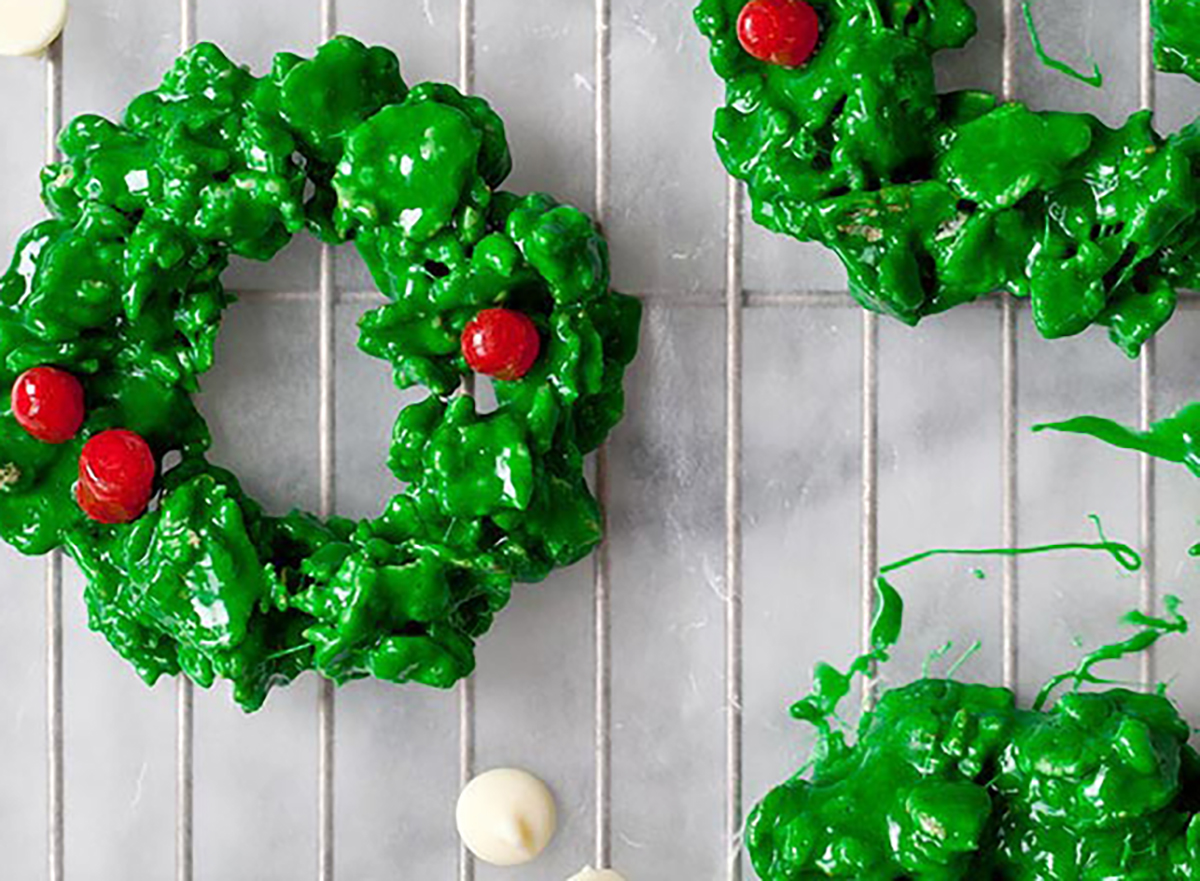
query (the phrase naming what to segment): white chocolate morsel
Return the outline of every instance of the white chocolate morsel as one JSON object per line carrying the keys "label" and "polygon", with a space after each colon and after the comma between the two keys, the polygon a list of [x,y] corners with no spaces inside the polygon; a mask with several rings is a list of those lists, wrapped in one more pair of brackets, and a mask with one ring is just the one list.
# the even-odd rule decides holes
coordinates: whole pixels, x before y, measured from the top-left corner
{"label": "white chocolate morsel", "polygon": [[35,55],[45,50],[61,33],[65,24],[67,12],[67,0],[0,0],[0,56]]}
{"label": "white chocolate morsel", "polygon": [[625,881],[624,877],[612,869],[594,869],[589,866],[573,877],[568,881]]}
{"label": "white chocolate morsel", "polygon": [[458,831],[466,847],[479,859],[496,866],[513,866],[528,863],[537,857],[553,839],[557,823],[556,807],[552,794],[542,781],[525,771],[514,769],[495,769],[475,777],[463,790],[457,803],[456,820]]}

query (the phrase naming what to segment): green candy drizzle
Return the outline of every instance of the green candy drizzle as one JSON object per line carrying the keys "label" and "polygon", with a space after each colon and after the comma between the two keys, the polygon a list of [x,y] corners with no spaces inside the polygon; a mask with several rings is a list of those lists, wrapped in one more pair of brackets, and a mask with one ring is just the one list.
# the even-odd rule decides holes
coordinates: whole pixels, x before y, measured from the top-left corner
{"label": "green candy drizzle", "polygon": [[[1051,431],[1089,436],[1115,447],[1137,451],[1156,458],[1186,466],[1193,476],[1200,477],[1200,402],[1192,402],[1181,407],[1175,414],[1153,423],[1144,431],[1130,428],[1112,420],[1095,416],[1082,416],[1058,422],[1034,425],[1033,432]],[[1188,548],[1189,557],[1200,557],[1200,543]]]}
{"label": "green candy drizzle", "polygon": [[1173,633],[1187,633],[1189,624],[1178,612],[1180,601],[1177,596],[1167,595],[1163,600],[1167,614],[1166,618],[1151,616],[1136,610],[1131,611],[1124,617],[1126,622],[1142,629],[1124,641],[1102,647],[1084,657],[1074,670],[1062,673],[1050,679],[1039,692],[1033,704],[1034,710],[1042,710],[1055,690],[1065,682],[1071,681],[1077,689],[1085,683],[1098,684],[1113,684],[1111,680],[1101,679],[1091,672],[1097,664],[1146,651],[1165,635]]}
{"label": "green candy drizzle", "polygon": [[[638,300],[610,291],[607,244],[589,217],[542,194],[521,197],[498,190],[512,166],[502,122],[484,101],[439,84],[405,85],[394,53],[339,36],[308,58],[280,53],[267,77],[256,78],[207,43],[181,56],[157,89],[133,99],[121,124],[86,115],[69,122],[59,139],[64,159],[42,171],[43,199],[53,216],[21,237],[11,266],[0,279],[0,388],[30,366],[57,365],[81,378],[88,418],[79,439],[57,447],[34,441],[6,410],[0,412],[0,537],[29,555],[65,546],[84,572],[89,621],[147,682],[182,671],[202,686],[227,678],[245,709],[261,706],[270,688],[311,669],[340,683],[364,676],[447,688],[474,668],[474,645],[508,601],[513,581],[534,582],[586,555],[601,540],[602,516],[582,474],[584,457],[599,446],[622,415],[624,370],[636,353],[641,312]],[[354,242],[387,301],[361,319],[360,349],[389,363],[398,389],[424,385],[431,395],[399,413],[388,458],[395,493],[380,516],[358,522],[299,513],[268,517],[232,474],[206,461],[210,433],[190,397],[210,366],[222,313],[232,300],[219,281],[231,255],[266,261],[305,228],[328,243]],[[72,499],[80,448],[88,437],[112,426],[138,431],[160,459],[177,452],[181,463],[161,475],[156,505],[133,525],[108,527],[87,520]],[[532,371],[519,381],[495,383],[496,410],[481,413],[472,397],[453,395],[469,371],[459,347],[464,326],[481,310],[497,305],[530,315],[543,337],[542,352]]]}
{"label": "green candy drizzle", "polygon": [[[1142,559],[1136,551],[1124,543],[1109,541],[1103,538],[1100,542],[1077,542],[1055,543],[1022,548],[935,549],[919,553],[884,566],[879,569],[881,574],[886,574],[931,558],[943,556],[1002,556],[1015,557],[1041,554],[1063,550],[1090,550],[1107,552],[1125,571],[1136,571],[1142,567]],[[1093,521],[1099,526],[1099,520],[1093,517]]]}
{"label": "green candy drizzle", "polygon": [[886,662],[889,658],[889,651],[898,641],[902,625],[903,599],[886,579],[879,577],[876,582],[879,599],[870,634],[871,649],[854,660],[845,673],[824,662],[816,664],[813,675],[813,689],[809,695],[793,704],[790,711],[793,718],[813,724],[820,730],[824,738],[840,738],[840,733],[832,730],[829,720],[835,715],[838,706],[848,693],[855,677],[869,673],[877,663]]}
{"label": "green candy drizzle", "polygon": [[[1200,477],[1200,402],[1192,402],[1181,407],[1175,414],[1155,422],[1146,431],[1130,428],[1110,419],[1094,416],[1082,416],[1058,422],[1034,425],[1033,432],[1051,431],[1089,436],[1115,447],[1137,451],[1167,461],[1186,466],[1194,476]],[[1200,543],[1188,548],[1188,555],[1200,558]]]}
{"label": "green candy drizzle", "polygon": [[1145,453],[1154,457],[1186,466],[1195,476],[1200,477],[1200,402],[1193,402],[1186,405],[1173,415],[1152,424],[1147,431],[1131,429],[1111,420],[1094,416],[1082,416],[1059,422],[1040,424],[1033,427],[1034,432],[1053,431],[1091,436],[1113,446]]}
{"label": "green candy drizzle", "polygon": [[[1195,878],[1200,870],[1200,757],[1188,744],[1190,729],[1166,697],[1116,688],[1101,692],[1069,691],[1048,710],[1043,708],[1058,685],[1107,682],[1092,671],[1097,664],[1146,649],[1165,634],[1187,631],[1175,598],[1168,598],[1165,619],[1134,613],[1125,620],[1139,628],[1131,638],[1088,654],[1074,669],[1049,681],[1032,709],[1020,709],[1010,689],[927,678],[883,692],[874,708],[863,714],[853,744],[830,723],[856,675],[866,675],[899,639],[903,602],[883,576],[877,580],[880,600],[870,651],[856,659],[844,674],[823,663],[815,669],[813,692],[792,707],[792,716],[817,726],[819,738],[810,762],[793,777],[771,791],[751,813],[745,840],[755,870],[764,881],[796,881],[809,878],[902,879],[1027,879],[1041,881],[1116,878],[1146,881]],[[1125,568],[1138,556],[1127,546],[1105,540],[1096,544],[1068,543],[1040,548],[987,550],[991,553],[1030,553],[1083,546],[1108,553]],[[890,572],[940,553],[968,553],[953,550],[918,554],[887,567]]]}
{"label": "green candy drizzle", "polygon": [[1024,0],[1022,5],[1023,15],[1033,48],[1040,61],[1048,67],[1076,80],[1094,88],[1102,88],[1104,79],[1098,64],[1093,61],[1093,72],[1090,76],[1080,73],[1066,63],[1052,57],[1045,50],[1036,25],[1032,11],[1030,0]]}
{"label": "green candy drizzle", "polygon": [[[967,0],[811,0],[822,20],[822,43],[804,67],[788,68],[760,62],[741,49],[735,24],[746,0],[701,0],[694,17],[711,44],[711,63],[726,85],[726,104],[715,112],[714,141],[728,173],[747,183],[756,221],[772,231],[831,247],[847,267],[851,290],[863,306],[911,324],[997,290],[1030,300],[1035,327],[1047,338],[1067,337],[1099,324],[1130,357],[1174,314],[1178,289],[1200,287],[1200,129],[1194,124],[1167,138],[1155,132],[1149,112],[1137,113],[1115,130],[1090,115],[1032,110],[979,90],[938,94],[932,59],[939,51],[964,47],[976,33],[976,15]],[[1155,0],[1160,65],[1198,76],[1200,6],[1192,0]]]}

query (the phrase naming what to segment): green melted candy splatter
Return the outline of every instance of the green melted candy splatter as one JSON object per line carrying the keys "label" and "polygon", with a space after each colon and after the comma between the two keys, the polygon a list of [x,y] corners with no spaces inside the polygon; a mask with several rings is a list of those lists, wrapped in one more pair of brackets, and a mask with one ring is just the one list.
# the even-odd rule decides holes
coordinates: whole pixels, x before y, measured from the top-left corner
{"label": "green melted candy splatter", "polygon": [[[42,171],[43,197],[53,216],[21,237],[10,269],[0,279],[0,388],[34,365],[57,365],[82,379],[89,416],[78,439],[58,447],[40,443],[21,430],[7,408],[0,414],[0,536],[26,554],[66,547],[85,573],[89,621],[148,682],[183,671],[202,686],[227,678],[244,708],[258,708],[271,688],[311,669],[339,682],[364,676],[447,688],[474,668],[474,643],[508,601],[513,581],[537,581],[586,555],[601,540],[602,516],[583,476],[583,457],[600,445],[623,413],[623,372],[636,353],[641,311],[637,300],[610,291],[607,244],[589,217],[542,194],[518,197],[497,189],[512,168],[503,124],[486,102],[441,84],[405,85],[395,54],[339,36],[308,59],[280,53],[269,75],[257,79],[208,43],[181,56],[157,89],[133,99],[120,124],[90,114],[69,122],[59,138],[64,159]],[[399,389],[423,385],[432,394],[399,413],[388,458],[396,493],[379,517],[358,522],[305,515],[267,516],[230,473],[206,461],[211,435],[190,397],[211,365],[222,312],[232,300],[219,281],[231,255],[266,261],[305,228],[332,244],[353,239],[386,300],[361,318],[360,349],[389,363]],[[107,527],[87,519],[72,499],[80,449],[89,437],[113,426],[137,431],[161,461],[171,452],[182,460],[161,476],[155,505],[133,525]],[[542,334],[542,355],[524,379],[495,383],[496,409],[482,413],[471,396],[453,396],[469,370],[459,348],[463,328],[481,309],[501,305],[526,313]]]}
{"label": "green melted candy splatter", "polygon": [[[1089,436],[1116,447],[1138,451],[1159,459],[1184,465],[1195,477],[1200,477],[1200,402],[1191,402],[1171,416],[1153,423],[1146,431],[1130,428],[1112,420],[1095,416],[1082,416],[1059,422],[1034,425],[1033,432],[1051,431]],[[1191,557],[1200,557],[1200,542],[1188,549]]]}
{"label": "green melted candy splatter", "polygon": [[1037,27],[1029,0],[1023,0],[1022,7],[1023,15],[1033,48],[1040,61],[1046,66],[1080,82],[1095,88],[1102,88],[1104,79],[1098,64],[1093,61],[1093,71],[1091,75],[1082,74],[1064,62],[1050,56],[1044,47]]}
{"label": "green melted candy splatter", "polygon": [[[1173,315],[1178,290],[1200,284],[1200,128],[1196,123],[1167,138],[1155,133],[1149,112],[1137,113],[1115,131],[1088,114],[1037,112],[982,91],[937,92],[932,62],[936,52],[963,47],[976,33],[976,15],[966,0],[810,0],[822,20],[822,44],[804,67],[788,68],[757,61],[739,45],[736,22],[746,0],[700,0],[695,19],[710,43],[713,68],[726,84],[726,105],[716,111],[713,139],[728,173],[747,183],[755,219],[770,230],[831,247],[847,267],[851,290],[864,306],[910,323],[997,290],[1031,300],[1034,325],[1047,339],[1068,336],[1100,324],[1130,357]],[[1200,5],[1193,0],[1155,0],[1159,66],[1200,76]]]}
{"label": "green melted candy splatter", "polygon": [[1195,476],[1200,477],[1200,401],[1184,405],[1176,414],[1152,424],[1148,430],[1142,431],[1126,427],[1112,420],[1094,416],[1082,416],[1060,422],[1040,424],[1033,427],[1034,432],[1053,431],[1090,436],[1116,447],[1138,451],[1168,461],[1185,465]]}
{"label": "green melted candy splatter", "polygon": [[[1139,629],[1127,640],[1088,654],[1074,670],[1050,680],[1032,709],[1019,708],[1012,690],[930,677],[882,693],[875,707],[862,715],[853,744],[829,722],[854,677],[882,660],[899,637],[903,603],[897,591],[881,576],[879,612],[872,631],[872,648],[843,673],[823,663],[816,668],[812,694],[793,705],[792,716],[816,725],[820,735],[811,762],[794,777],[771,791],[751,813],[745,841],[754,867],[763,881],[797,881],[810,878],[897,879],[1026,879],[1042,881],[1192,879],[1200,873],[1200,757],[1188,744],[1190,728],[1165,696],[1115,688],[1101,692],[1070,691],[1044,710],[1052,691],[1062,683],[1105,683],[1093,669],[1100,663],[1146,649],[1165,634],[1187,631],[1172,597],[1163,619],[1132,612],[1126,619]],[[1125,566],[1138,558],[1129,547],[1106,541],[1091,546],[1112,554]],[[922,554],[896,565],[907,565],[931,555]]]}

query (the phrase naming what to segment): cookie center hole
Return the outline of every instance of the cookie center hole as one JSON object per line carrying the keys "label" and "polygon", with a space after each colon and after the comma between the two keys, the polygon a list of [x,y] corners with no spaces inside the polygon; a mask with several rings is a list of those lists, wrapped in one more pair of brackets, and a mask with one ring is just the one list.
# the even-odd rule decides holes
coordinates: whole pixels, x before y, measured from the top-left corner
{"label": "cookie center hole", "polygon": [[[319,304],[245,295],[229,309],[223,321],[213,370],[201,377],[201,393],[194,398],[214,437],[208,460],[235,473],[246,492],[271,514],[280,515],[297,508],[317,513],[320,499],[319,436],[320,388],[318,370]],[[429,395],[423,387],[401,391],[395,387],[390,365],[358,350],[358,321],[377,302],[339,302],[335,312],[334,461],[336,514],[353,518],[376,517],[403,487],[387,467],[395,420],[402,408]],[[474,397],[480,414],[493,413],[498,405],[491,379],[476,375]],[[432,260],[427,267],[432,274],[447,272],[445,266]],[[179,462],[176,454],[167,460],[168,469]]]}

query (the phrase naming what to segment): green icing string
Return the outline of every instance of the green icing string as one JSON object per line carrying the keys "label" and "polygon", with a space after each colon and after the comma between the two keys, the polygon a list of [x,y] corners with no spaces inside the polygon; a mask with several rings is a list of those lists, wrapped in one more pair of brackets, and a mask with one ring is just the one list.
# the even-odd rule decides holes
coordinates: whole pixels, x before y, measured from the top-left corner
{"label": "green icing string", "polygon": [[942,556],[1020,556],[1051,553],[1066,550],[1085,550],[1106,553],[1126,571],[1136,571],[1142,567],[1142,558],[1127,544],[1106,540],[1098,517],[1093,514],[1090,518],[1102,536],[1100,542],[1069,542],[1019,548],[935,549],[918,553],[882,566],[876,584],[878,602],[870,633],[871,649],[856,658],[844,673],[825,663],[817,664],[814,675],[814,690],[791,707],[793,718],[809,722],[828,732],[828,718],[834,716],[840,702],[848,694],[854,678],[869,673],[875,664],[889,660],[889,651],[897,642],[901,633],[904,603],[900,594],[884,576],[932,558]]}
{"label": "green icing string", "polygon": [[[982,641],[976,639],[959,657],[952,662],[945,673],[944,678],[953,679],[964,665],[976,654],[982,649]],[[922,678],[930,678],[933,664],[945,658],[953,649],[954,641],[948,641],[943,645],[931,651],[922,662]]]}
{"label": "green icing string", "polygon": [[1155,617],[1136,610],[1130,611],[1123,620],[1142,629],[1122,642],[1104,646],[1085,656],[1073,670],[1052,677],[1040,690],[1033,704],[1035,710],[1042,710],[1057,687],[1065,682],[1072,681],[1077,689],[1084,683],[1099,684],[1113,684],[1113,680],[1102,679],[1092,673],[1092,668],[1101,663],[1144,652],[1159,641],[1164,635],[1175,633],[1187,633],[1189,624],[1179,613],[1180,599],[1173,595],[1166,595],[1162,600],[1167,613],[1166,617]]}
{"label": "green icing string", "polygon": [[992,556],[1015,557],[1067,550],[1093,550],[1108,553],[1120,566],[1128,571],[1136,571],[1142,567],[1142,557],[1131,547],[1124,543],[1104,540],[1098,542],[1066,542],[1019,548],[938,549],[925,551],[881,567],[880,572],[886,574],[928,559],[944,556]]}
{"label": "green icing string", "polygon": [[790,711],[793,718],[814,724],[825,736],[832,734],[828,719],[836,714],[837,707],[849,692],[854,679],[860,675],[867,675],[875,664],[887,661],[889,649],[899,640],[903,615],[903,601],[900,595],[882,575],[876,581],[878,600],[876,612],[870,632],[871,650],[855,658],[845,672],[821,662],[814,669],[812,690],[809,695],[793,704]]}
{"label": "green icing string", "polygon": [[1102,88],[1104,80],[1103,75],[1097,63],[1093,61],[1093,74],[1090,76],[1080,73],[1067,64],[1050,56],[1045,50],[1036,25],[1031,8],[1030,0],[1023,0],[1023,15],[1030,37],[1033,48],[1039,59],[1044,65],[1094,88]]}
{"label": "green icing string", "polygon": [[922,677],[927,678],[930,676],[933,664],[945,658],[954,647],[954,641],[948,641],[941,646],[930,651],[922,662]]}
{"label": "green icing string", "polygon": [[1174,414],[1154,423],[1145,431],[1130,428],[1112,420],[1095,416],[1084,416],[1058,422],[1038,424],[1033,427],[1034,432],[1052,431],[1090,436],[1116,447],[1142,452],[1153,457],[1184,465],[1196,476],[1200,478],[1200,402],[1193,402],[1184,406]]}
{"label": "green icing string", "polygon": [[[954,681],[957,663],[944,679],[927,678],[882,692],[875,707],[862,715],[853,744],[829,723],[855,675],[867,675],[899,638],[904,601],[882,575],[877,581],[880,598],[869,650],[842,672],[822,663],[815,667],[813,692],[792,707],[792,716],[816,725],[820,737],[811,759],[800,772],[768,793],[751,813],[745,843],[758,876],[766,881],[829,877],[895,881],[899,879],[1053,881],[1112,878],[1152,881],[1195,878],[1200,862],[1200,757],[1188,744],[1190,729],[1165,696],[1115,688],[1102,692],[1079,692],[1083,683],[1105,683],[1092,669],[1098,664],[1147,649],[1164,635],[1187,631],[1175,597],[1165,598],[1166,618],[1131,613],[1125,620],[1139,629],[1130,638],[1090,653],[1071,672],[1052,678],[1030,710],[1018,708],[1012,690]],[[1129,547],[1103,538],[1099,543],[1064,543],[1024,549],[1003,549],[1002,553],[1037,553],[1076,548],[1104,552],[1127,570],[1137,558]],[[937,555],[970,553],[951,549],[914,555],[884,568],[891,572]],[[1076,687],[1044,710],[1053,690],[1068,680]],[[949,652],[948,644],[934,653],[935,660]]]}
{"label": "green icing string", "polygon": [[954,679],[962,667],[975,655],[982,649],[982,641],[976,639],[963,653],[959,658],[955,660],[947,670],[944,678],[949,679]]}
{"label": "green icing string", "polygon": [[[1183,406],[1173,415],[1152,423],[1147,430],[1138,430],[1106,418],[1095,416],[1082,416],[1058,422],[1037,424],[1033,428],[1034,432],[1050,431],[1088,436],[1118,448],[1137,451],[1162,460],[1184,465],[1195,477],[1200,477],[1200,402],[1192,402]],[[1192,558],[1200,557],[1200,543],[1189,546],[1188,553]]]}

